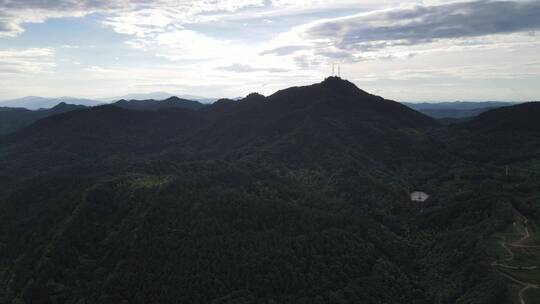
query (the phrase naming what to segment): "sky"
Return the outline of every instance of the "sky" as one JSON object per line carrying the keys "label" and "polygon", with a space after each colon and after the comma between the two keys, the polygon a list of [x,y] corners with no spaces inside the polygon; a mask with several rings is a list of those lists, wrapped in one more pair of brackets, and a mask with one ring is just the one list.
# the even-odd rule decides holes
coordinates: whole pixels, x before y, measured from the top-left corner
{"label": "sky", "polygon": [[372,0],[47,0],[0,0],[0,100],[29,96],[99,98],[136,93],[165,92],[213,97],[236,97],[255,92],[267,95],[283,88],[317,82],[332,74],[332,63],[341,64],[341,75],[366,91],[399,101],[471,101],[494,100],[523,101],[540,100],[540,1]]}

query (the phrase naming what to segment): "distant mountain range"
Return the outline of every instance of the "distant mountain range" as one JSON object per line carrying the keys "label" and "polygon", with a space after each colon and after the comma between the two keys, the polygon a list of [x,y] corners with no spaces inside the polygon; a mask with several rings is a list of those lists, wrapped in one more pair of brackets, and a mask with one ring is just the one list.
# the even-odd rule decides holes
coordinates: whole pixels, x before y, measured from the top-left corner
{"label": "distant mountain range", "polygon": [[[30,110],[25,108],[20,108],[0,107],[0,135],[11,133],[23,128],[40,119],[50,116],[75,110],[89,108],[85,105],[69,104],[62,102],[49,109]],[[126,109],[142,111],[152,111],[164,109],[198,109],[206,106],[198,101],[187,100],[176,97],[171,97],[164,100],[120,100],[110,104],[118,107]]]}
{"label": "distant mountain range", "polygon": [[[42,118],[76,109],[107,104],[111,104],[122,108],[134,110],[157,110],[171,108],[199,109],[217,100],[190,95],[172,96],[165,92],[158,92],[145,94],[131,94],[118,99],[111,99],[95,100],[67,97],[56,98],[28,97],[1,102],[0,103],[0,127],[0,134],[6,134],[16,131]],[[437,119],[442,119],[448,122],[453,122],[474,117],[489,110],[516,104],[511,102],[452,102],[430,103],[412,103],[404,102],[403,104],[410,108]],[[222,99],[217,102],[220,104],[241,100],[241,98],[235,99]]]}
{"label": "distant mountain range", "polygon": [[111,97],[103,98],[98,98],[98,100],[108,103],[120,100],[163,100],[167,99],[171,97],[177,97],[181,99],[197,101],[206,104],[215,102],[219,98],[212,98],[193,95],[181,94],[179,95],[166,92],[153,92],[151,93],[135,93],[122,96]]}
{"label": "distant mountain range", "polygon": [[[88,99],[71,97],[47,98],[35,96],[31,96],[5,101],[0,101],[0,107],[25,108],[30,110],[49,109],[60,103],[89,106],[93,106],[121,101],[161,101],[174,97],[183,100],[195,101],[202,104],[211,104],[219,99],[192,95],[176,95],[165,92],[154,92],[152,93],[140,93],[130,94],[123,96],[93,99]],[[474,117],[486,111],[500,107],[513,105],[518,103],[510,102],[497,102],[493,101],[481,102],[459,102],[445,102],[423,103],[402,102],[402,104],[414,109],[434,118],[441,119],[447,118],[452,119],[461,119]],[[130,107],[144,108],[149,105],[144,106],[139,102],[137,106],[132,103]],[[238,101],[241,97],[232,99]],[[167,107],[165,104],[160,107]]]}
{"label": "distant mountain range", "polygon": [[103,104],[103,102],[95,100],[70,97],[49,98],[34,96],[30,96],[26,97],[4,101],[0,101],[0,107],[25,108],[31,110],[45,109],[49,109],[61,103],[71,104],[75,105],[92,106]]}
{"label": "distant mountain range", "polygon": [[49,109],[61,103],[86,106],[88,107],[111,103],[121,100],[164,100],[172,97],[176,97],[185,100],[193,100],[204,104],[208,104],[216,101],[219,98],[210,98],[192,95],[176,95],[164,92],[157,92],[155,93],[151,93],[131,94],[123,96],[103,98],[94,99],[90,99],[71,97],[65,97],[51,98],[35,96],[29,96],[10,100],[0,101],[0,107],[19,108],[25,108],[30,110]]}
{"label": "distant mountain range", "polygon": [[514,105],[519,103],[515,102],[491,101],[472,102],[465,101],[457,101],[453,102],[432,102],[428,103],[426,102],[418,103],[404,102],[402,103],[413,108],[417,110],[423,110],[434,109],[449,108],[459,110],[472,110],[482,108],[495,108],[505,106],[509,106]]}
{"label": "distant mountain range", "polygon": [[411,108],[434,118],[441,119],[445,118],[456,119],[461,119],[475,117],[482,113],[492,109],[519,104],[512,102],[497,102],[493,101],[481,102],[465,102],[460,101],[456,102],[423,103],[418,103],[402,102],[406,105]]}

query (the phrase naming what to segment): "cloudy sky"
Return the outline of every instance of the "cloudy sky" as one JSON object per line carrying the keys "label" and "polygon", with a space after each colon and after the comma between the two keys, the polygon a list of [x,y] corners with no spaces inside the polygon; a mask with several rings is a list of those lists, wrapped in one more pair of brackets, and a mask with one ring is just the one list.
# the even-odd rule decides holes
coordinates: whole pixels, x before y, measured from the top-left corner
{"label": "cloudy sky", "polygon": [[215,97],[236,97],[255,91],[266,94],[285,87],[318,82],[331,73],[331,63],[340,63],[343,76],[369,92],[402,101],[505,100],[540,100],[540,1],[536,1],[368,0],[48,0],[0,0],[0,100],[32,95],[52,97],[69,96],[93,98],[159,91]]}

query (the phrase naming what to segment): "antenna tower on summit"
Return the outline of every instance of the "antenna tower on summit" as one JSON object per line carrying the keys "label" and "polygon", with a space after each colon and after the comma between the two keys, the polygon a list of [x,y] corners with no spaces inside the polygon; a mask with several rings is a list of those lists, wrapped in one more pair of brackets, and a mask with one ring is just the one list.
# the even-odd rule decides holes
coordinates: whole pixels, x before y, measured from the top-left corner
{"label": "antenna tower on summit", "polygon": [[332,75],[330,76],[335,76],[340,77],[341,75],[341,68],[339,63],[332,63]]}

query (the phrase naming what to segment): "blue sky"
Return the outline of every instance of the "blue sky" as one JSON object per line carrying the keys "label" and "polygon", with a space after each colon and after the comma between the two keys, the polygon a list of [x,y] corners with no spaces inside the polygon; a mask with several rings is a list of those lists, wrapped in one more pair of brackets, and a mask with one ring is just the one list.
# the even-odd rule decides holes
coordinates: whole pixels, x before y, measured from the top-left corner
{"label": "blue sky", "polygon": [[537,32],[540,27],[540,1],[493,1],[411,0],[407,1],[341,0],[328,1],[318,0],[98,0],[86,1],[64,0],[0,0],[0,100],[32,95],[52,97],[67,96],[94,98],[161,91],[215,97],[237,97],[256,91],[267,95],[285,87],[316,82],[331,74],[331,63],[341,63],[343,76],[370,92],[401,101],[501,100],[527,101],[540,99],[540,41]]}

